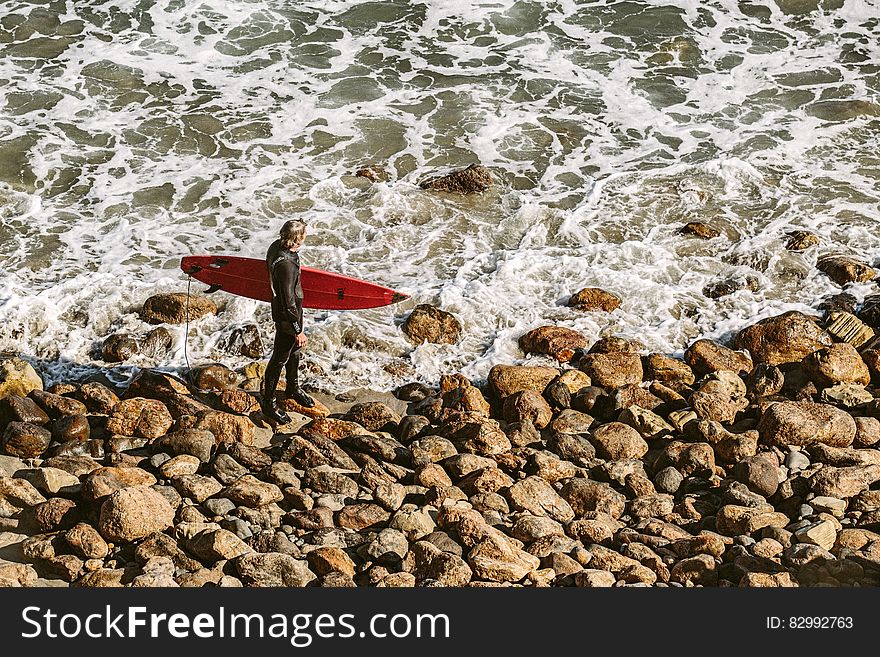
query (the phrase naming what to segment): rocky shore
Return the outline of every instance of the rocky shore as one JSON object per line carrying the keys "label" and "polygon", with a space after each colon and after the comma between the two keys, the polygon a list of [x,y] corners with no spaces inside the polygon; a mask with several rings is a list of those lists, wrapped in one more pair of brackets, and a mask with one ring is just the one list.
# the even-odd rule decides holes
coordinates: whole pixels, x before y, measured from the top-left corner
{"label": "rocky shore", "polygon": [[[255,361],[237,373],[218,363],[177,376],[145,368],[122,389],[99,379],[44,385],[39,373],[23,359],[8,356],[0,364],[0,583],[7,586],[541,586],[739,586],[743,587],[872,586],[880,584],[880,353],[873,331],[880,307],[870,298],[857,310],[854,298],[843,293],[824,302],[815,316],[792,311],[746,326],[727,344],[698,339],[680,359],[648,351],[632,340],[610,337],[596,341],[563,326],[542,326],[520,336],[519,345],[537,364],[496,366],[479,386],[460,374],[445,375],[432,387],[413,381],[390,394],[365,391],[320,399],[312,410],[284,402],[295,419],[290,425],[271,427],[259,413],[259,386],[265,362]],[[413,341],[455,341],[462,327],[452,315],[431,306],[417,306],[402,327]],[[109,360],[169,342],[159,326],[144,337],[111,336],[102,348]],[[586,312],[612,312],[621,301],[604,290],[589,287],[572,295],[570,305]],[[179,294],[148,299],[143,314],[153,324],[181,322]],[[820,264],[837,281],[866,280],[863,264],[841,259]],[[239,352],[260,355],[259,334],[244,332],[235,337]],[[213,312],[209,302],[195,301],[195,314]]]}

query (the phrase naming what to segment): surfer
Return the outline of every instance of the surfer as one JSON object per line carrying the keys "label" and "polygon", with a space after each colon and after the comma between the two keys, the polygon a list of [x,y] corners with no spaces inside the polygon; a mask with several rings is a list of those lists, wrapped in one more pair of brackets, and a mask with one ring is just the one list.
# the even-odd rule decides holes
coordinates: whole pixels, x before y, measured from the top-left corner
{"label": "surfer", "polygon": [[303,331],[303,292],[300,279],[300,264],[298,252],[305,239],[306,225],[300,220],[289,220],[281,227],[279,239],[272,243],[267,252],[266,260],[272,291],[271,310],[276,332],[273,351],[265,372],[262,410],[267,417],[280,424],[290,423],[291,419],[280,406],[276,398],[277,389],[282,369],[286,370],[286,386],[285,397],[304,407],[312,407],[316,402],[299,387],[298,374],[301,350],[308,340]]}

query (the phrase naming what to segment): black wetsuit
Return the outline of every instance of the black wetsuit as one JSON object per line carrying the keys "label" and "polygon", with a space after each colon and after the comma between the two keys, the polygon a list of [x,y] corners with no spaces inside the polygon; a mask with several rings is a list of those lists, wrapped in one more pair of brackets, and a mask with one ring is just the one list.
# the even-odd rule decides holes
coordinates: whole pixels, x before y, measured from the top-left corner
{"label": "black wetsuit", "polygon": [[266,370],[265,379],[265,395],[274,398],[282,368],[286,370],[287,391],[298,386],[298,372],[301,350],[296,344],[296,336],[303,331],[303,293],[300,278],[300,268],[299,255],[281,246],[281,241],[277,240],[268,248],[266,260],[273,294],[271,304],[272,316],[276,330],[274,348]]}

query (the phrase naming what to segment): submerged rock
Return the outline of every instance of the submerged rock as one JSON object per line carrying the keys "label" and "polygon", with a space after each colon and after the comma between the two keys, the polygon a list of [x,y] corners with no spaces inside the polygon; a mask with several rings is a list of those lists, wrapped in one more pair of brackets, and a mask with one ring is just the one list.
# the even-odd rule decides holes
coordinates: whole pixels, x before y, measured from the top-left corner
{"label": "submerged rock", "polygon": [[186,293],[164,293],[149,297],[145,302],[141,311],[141,318],[146,322],[152,324],[184,324],[187,320],[187,313],[190,322],[195,321],[209,314],[217,314],[218,310],[214,302],[206,297],[198,295],[190,295],[188,302]]}
{"label": "submerged rock", "polygon": [[402,331],[412,342],[418,345],[425,342],[443,344],[455,344],[460,339],[462,328],[460,321],[453,315],[436,307],[426,304],[419,304],[411,313],[402,325]]}
{"label": "submerged rock", "polygon": [[472,164],[466,168],[446,175],[429,178],[419,183],[420,187],[425,190],[440,191],[461,194],[465,195],[484,192],[492,186],[493,180],[488,170],[480,165]]}

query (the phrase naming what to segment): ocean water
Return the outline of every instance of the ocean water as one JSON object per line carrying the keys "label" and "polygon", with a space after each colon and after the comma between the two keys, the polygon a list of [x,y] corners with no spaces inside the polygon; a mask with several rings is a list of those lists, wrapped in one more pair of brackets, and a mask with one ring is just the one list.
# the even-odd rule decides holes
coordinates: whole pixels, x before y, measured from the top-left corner
{"label": "ocean water", "polygon": [[[307,311],[307,380],[333,391],[359,386],[387,389],[411,379],[435,382],[439,374],[459,370],[479,381],[494,363],[525,361],[516,339],[530,328],[552,323],[580,330],[592,339],[611,334],[637,338],[650,349],[679,355],[698,336],[722,339],[756,319],[792,309],[806,310],[839,288],[814,268],[818,255],[845,252],[875,264],[880,258],[880,8],[878,0],[472,1],[88,0],[0,1],[0,351],[16,351],[40,366],[49,381],[85,376],[104,366],[95,349],[112,332],[146,333],[136,311],[149,294],[187,289],[177,263],[183,255],[205,253],[262,257],[285,219],[301,216],[310,228],[301,259],[308,265],[374,281],[413,295],[401,305],[356,312]],[[224,355],[217,346],[232,329],[252,321],[260,325],[268,353],[272,327],[267,304],[217,293],[223,313],[193,323],[188,337],[176,326],[173,352],[159,361],[140,356],[115,372],[121,377],[139,367],[181,368],[186,351],[193,363],[218,360],[234,368],[245,361]],[[399,326],[416,303],[435,303],[459,317],[465,330],[457,345],[410,345]],[[474,163],[489,167],[498,184],[480,196],[458,197],[421,191],[420,179]],[[622,297],[622,308],[612,313],[583,313],[566,307],[567,296],[585,286],[600,286]],[[758,285],[714,301],[702,295],[704,285],[726,278],[747,276]],[[785,233],[797,229],[815,231],[822,243],[803,254],[784,250]],[[707,241],[677,234],[687,221],[707,221],[722,235]],[[375,185],[351,174],[370,163],[384,166],[390,180]],[[859,300],[876,288],[865,283],[849,289]]]}

